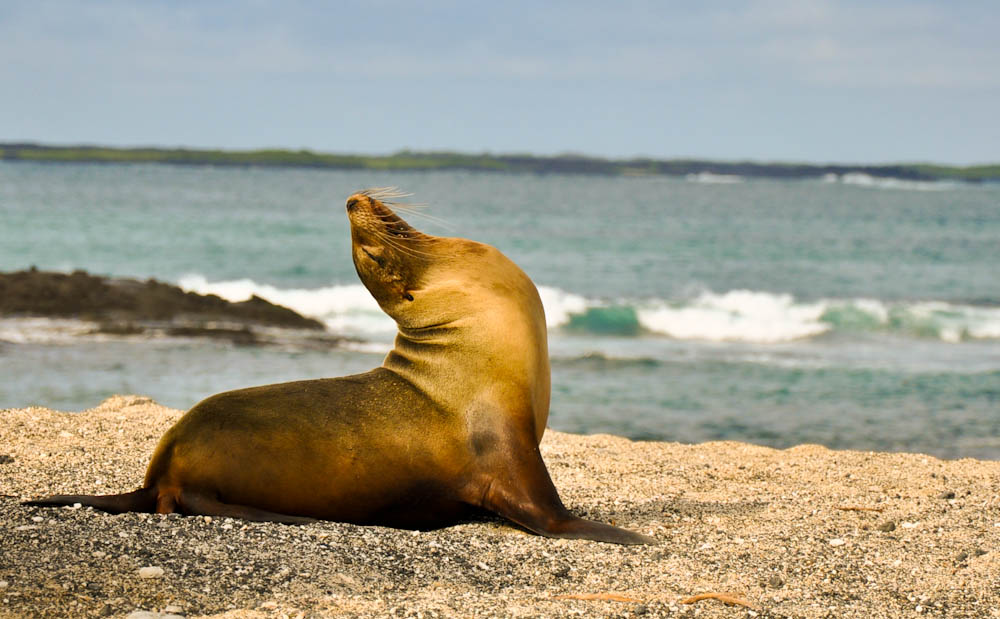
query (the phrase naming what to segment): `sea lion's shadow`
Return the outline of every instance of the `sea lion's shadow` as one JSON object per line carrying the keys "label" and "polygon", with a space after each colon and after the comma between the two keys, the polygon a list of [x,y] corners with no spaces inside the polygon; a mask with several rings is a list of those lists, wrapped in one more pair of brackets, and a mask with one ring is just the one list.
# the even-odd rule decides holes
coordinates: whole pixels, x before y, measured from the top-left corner
{"label": "sea lion's shadow", "polygon": [[[694,518],[700,520],[710,516],[732,517],[739,518],[751,517],[769,506],[770,502],[757,499],[726,501],[702,501],[678,497],[623,502],[618,505],[576,505],[568,509],[574,516],[617,525],[624,523],[641,527],[652,521],[661,522],[664,517],[677,516]],[[489,527],[510,528],[533,535],[530,531],[511,521],[490,511],[473,509],[454,522],[435,528],[441,529],[456,525],[465,524],[485,525]]]}

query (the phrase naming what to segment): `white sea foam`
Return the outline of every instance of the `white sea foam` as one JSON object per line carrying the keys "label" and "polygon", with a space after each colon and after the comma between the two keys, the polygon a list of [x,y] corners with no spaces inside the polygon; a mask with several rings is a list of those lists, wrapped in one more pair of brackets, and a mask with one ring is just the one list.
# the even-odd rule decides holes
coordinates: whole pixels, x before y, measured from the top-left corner
{"label": "white sea foam", "polygon": [[[1000,339],[1000,308],[965,305],[939,301],[891,302],[872,299],[824,299],[802,302],[789,294],[747,290],[735,290],[723,293],[707,291],[687,300],[637,299],[612,301],[589,298],[551,286],[539,286],[549,329],[571,325],[578,329],[599,331],[610,320],[622,320],[622,312],[607,312],[614,308],[633,313],[642,331],[681,340],[724,341],[768,344],[811,338],[832,332],[882,332],[904,337],[935,338],[947,342],[981,339]],[[359,284],[330,286],[313,289],[284,289],[257,283],[249,279],[211,282],[199,274],[183,277],[179,283],[184,290],[216,295],[235,302],[246,300],[255,295],[322,321],[332,332],[376,339],[383,343],[365,351],[381,351],[395,329],[395,323],[383,313],[365,288]],[[17,335],[8,333],[8,341],[16,341]]]}
{"label": "white sea foam", "polygon": [[[956,183],[945,181],[923,181],[885,177],[876,177],[862,172],[850,172],[840,176],[839,181],[843,184],[881,189],[890,189],[924,191],[940,191],[956,188]],[[838,176],[834,174],[831,180],[829,174],[822,179],[827,182],[835,182]]]}
{"label": "white sea foam", "polygon": [[356,334],[384,334],[395,332],[395,323],[383,313],[374,299],[362,284],[336,285],[313,289],[284,289],[246,279],[210,282],[203,275],[191,274],[181,278],[178,284],[183,290],[200,294],[213,294],[232,302],[245,301],[255,295],[268,301],[291,309],[305,316],[319,320],[335,333]]}
{"label": "white sea foam", "polygon": [[82,336],[94,333],[98,325],[92,322],[72,319],[57,319],[37,317],[20,317],[18,318],[6,318],[0,319],[0,342],[6,342],[16,344],[64,344],[69,343]]}
{"label": "white sea foam", "polygon": [[656,303],[636,311],[640,324],[647,330],[679,339],[718,341],[740,341],[760,343],[774,343],[812,337],[829,331],[832,326],[819,320],[825,309],[822,303],[797,304],[791,295],[737,290],[723,294],[703,293],[692,301],[679,305]]}
{"label": "white sea foam", "polygon": [[687,181],[708,184],[732,184],[744,182],[745,178],[739,175],[720,174],[704,171],[703,172],[687,174],[685,177]]}
{"label": "white sea foam", "polygon": [[543,304],[546,317],[547,327],[552,328],[567,324],[570,320],[571,315],[584,313],[593,303],[582,296],[564,291],[559,289],[545,286],[539,286],[538,291]]}

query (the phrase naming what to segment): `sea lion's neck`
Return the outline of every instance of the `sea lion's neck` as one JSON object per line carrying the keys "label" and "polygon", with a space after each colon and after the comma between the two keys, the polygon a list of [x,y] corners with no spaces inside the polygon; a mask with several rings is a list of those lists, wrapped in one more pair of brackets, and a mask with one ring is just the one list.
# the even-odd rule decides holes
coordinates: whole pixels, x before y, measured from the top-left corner
{"label": "sea lion's neck", "polygon": [[[543,331],[541,339],[526,324],[515,322],[509,329],[517,332],[519,323],[526,333],[507,333],[510,337],[497,337],[491,328],[484,331],[483,316],[472,319],[466,317],[444,324],[421,328],[399,327],[394,347],[387,355],[382,366],[408,382],[418,392],[443,410],[462,413],[482,399],[504,404],[503,414],[518,417],[535,427],[536,437],[540,440],[547,419],[549,399],[549,371],[547,349]],[[481,385],[479,392],[469,388],[475,385]],[[484,382],[483,376],[491,379]]]}

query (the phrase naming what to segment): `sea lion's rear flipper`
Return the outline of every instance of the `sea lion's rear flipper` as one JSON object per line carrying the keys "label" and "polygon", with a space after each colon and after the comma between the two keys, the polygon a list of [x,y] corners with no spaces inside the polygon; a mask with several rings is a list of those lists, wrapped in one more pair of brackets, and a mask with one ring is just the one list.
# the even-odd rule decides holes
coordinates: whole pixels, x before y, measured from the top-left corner
{"label": "sea lion's rear flipper", "polygon": [[93,507],[103,511],[115,514],[130,512],[154,512],[156,505],[156,488],[141,488],[127,493],[108,495],[56,495],[40,499],[22,502],[23,505],[48,507],[57,506],[70,506],[76,504]]}
{"label": "sea lion's rear flipper", "polygon": [[316,522],[318,520],[311,518],[277,513],[249,506],[224,503],[203,493],[187,490],[182,490],[179,495],[178,506],[181,512],[187,515],[203,515],[217,517],[227,517],[260,522],[273,522],[298,525]]}
{"label": "sea lion's rear flipper", "polygon": [[653,545],[661,543],[654,538],[606,524],[579,518],[570,513],[563,504],[544,464],[537,446],[533,444],[511,449],[506,456],[517,456],[504,464],[502,476],[492,475],[486,478],[485,489],[481,491],[479,505],[504,517],[540,535],[556,538],[584,539],[609,543],[628,545],[648,544]]}

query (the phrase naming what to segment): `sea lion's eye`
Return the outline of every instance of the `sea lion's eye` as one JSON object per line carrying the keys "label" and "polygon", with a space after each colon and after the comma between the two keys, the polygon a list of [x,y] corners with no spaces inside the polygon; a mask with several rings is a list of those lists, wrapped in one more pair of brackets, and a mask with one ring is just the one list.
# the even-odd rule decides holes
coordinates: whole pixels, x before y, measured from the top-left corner
{"label": "sea lion's eye", "polygon": [[409,301],[413,301],[415,299],[414,298],[410,293],[406,292],[404,292],[404,298]]}

